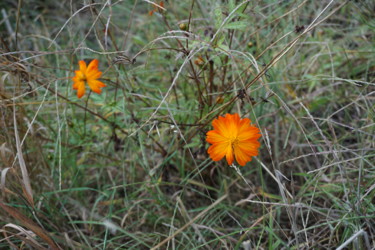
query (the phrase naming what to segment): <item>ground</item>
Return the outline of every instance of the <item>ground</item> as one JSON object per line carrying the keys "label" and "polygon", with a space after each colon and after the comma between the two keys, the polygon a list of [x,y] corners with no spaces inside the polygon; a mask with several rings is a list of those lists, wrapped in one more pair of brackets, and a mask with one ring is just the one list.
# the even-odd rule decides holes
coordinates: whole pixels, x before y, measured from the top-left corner
{"label": "ground", "polygon": [[[374,58],[375,3],[370,0],[348,1],[273,1],[203,0],[171,1],[124,0],[116,1],[41,1],[3,0],[0,4],[0,234],[0,248],[53,249],[365,249],[375,248],[375,130],[374,126],[375,62]],[[207,151],[206,133],[214,128],[211,121],[228,113],[249,119],[261,132],[259,154],[244,166],[228,166],[227,160],[213,161]],[[72,80],[82,59],[88,63],[95,59],[99,61],[100,81],[106,85],[99,95],[86,84],[85,94],[79,99]]]}

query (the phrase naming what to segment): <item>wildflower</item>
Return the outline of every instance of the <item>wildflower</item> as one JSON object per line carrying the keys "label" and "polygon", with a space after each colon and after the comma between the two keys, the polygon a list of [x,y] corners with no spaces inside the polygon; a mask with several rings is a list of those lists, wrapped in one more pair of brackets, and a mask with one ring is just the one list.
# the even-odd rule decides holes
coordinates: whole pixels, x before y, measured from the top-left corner
{"label": "wildflower", "polygon": [[98,70],[98,63],[99,63],[97,59],[95,59],[90,62],[88,66],[87,66],[85,61],[81,60],[79,62],[80,69],[75,71],[75,75],[72,79],[74,83],[73,85],[73,89],[77,90],[77,94],[78,98],[80,98],[84,95],[85,91],[85,85],[86,81],[92,91],[98,94],[102,93],[100,88],[107,86],[102,82],[98,80],[97,80],[102,74],[102,72]]}
{"label": "wildflower", "polygon": [[200,67],[202,67],[205,63],[205,62],[202,56],[198,56],[196,60],[194,60],[194,64]]}
{"label": "wildflower", "polygon": [[261,137],[260,130],[256,127],[251,125],[250,119],[246,118],[240,119],[239,115],[237,113],[233,114],[226,114],[224,118],[221,116],[211,122],[215,130],[208,131],[207,134],[206,141],[212,145],[208,149],[208,153],[213,161],[219,161],[225,156],[229,165],[233,165],[234,157],[239,165],[244,166],[248,162],[252,160],[252,156],[257,156],[260,144],[257,140]]}
{"label": "wildflower", "polygon": [[156,6],[154,6],[154,9],[150,11],[149,12],[149,16],[152,16],[154,13],[155,12],[159,11],[160,13],[163,9],[164,7],[164,3],[162,0],[159,4],[160,7]]}

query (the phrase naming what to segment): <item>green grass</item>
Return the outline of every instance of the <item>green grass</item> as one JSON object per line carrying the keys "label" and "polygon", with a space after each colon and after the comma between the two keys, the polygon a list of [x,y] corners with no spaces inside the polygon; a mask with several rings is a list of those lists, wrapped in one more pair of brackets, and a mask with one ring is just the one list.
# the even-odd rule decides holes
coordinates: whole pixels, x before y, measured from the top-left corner
{"label": "green grass", "polygon": [[[156,11],[151,17],[148,12],[155,9],[149,1],[103,1],[5,1],[0,2],[0,190],[0,248],[123,249],[253,249],[367,249],[375,247],[375,146],[375,118],[374,2],[369,0],[349,1],[200,1],[164,1],[165,11]],[[237,113],[252,120],[262,131],[260,154],[240,170],[228,166],[225,160],[213,162],[207,153],[206,132],[212,129],[211,120],[227,113]],[[82,99],[78,99],[71,80],[80,60],[89,60],[98,59],[103,81],[106,85],[101,95],[86,92]],[[181,30],[180,24],[186,24],[186,30]]]}

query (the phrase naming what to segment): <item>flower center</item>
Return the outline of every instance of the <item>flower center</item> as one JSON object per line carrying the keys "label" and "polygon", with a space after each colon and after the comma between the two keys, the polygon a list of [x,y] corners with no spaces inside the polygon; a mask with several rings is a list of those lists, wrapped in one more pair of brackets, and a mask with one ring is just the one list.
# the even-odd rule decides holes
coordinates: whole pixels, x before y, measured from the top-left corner
{"label": "flower center", "polygon": [[87,78],[85,74],[81,74],[83,75],[79,77],[80,82],[81,81],[85,81],[86,83],[87,79]]}
{"label": "flower center", "polygon": [[236,137],[234,137],[230,139],[231,145],[233,150],[238,144],[239,142],[239,139]]}

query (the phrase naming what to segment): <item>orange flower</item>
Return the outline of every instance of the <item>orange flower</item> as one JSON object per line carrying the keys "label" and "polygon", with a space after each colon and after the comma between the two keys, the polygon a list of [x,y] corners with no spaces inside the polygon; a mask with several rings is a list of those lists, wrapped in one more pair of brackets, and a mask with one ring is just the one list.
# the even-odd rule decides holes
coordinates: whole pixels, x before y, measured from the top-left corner
{"label": "orange flower", "polygon": [[[151,17],[154,13],[155,12],[159,11],[160,13],[162,9],[156,6],[154,6],[154,9],[150,11],[149,10],[149,14]],[[162,0],[159,4],[159,6],[163,7],[164,9],[164,3]]]}
{"label": "orange flower", "polygon": [[90,62],[88,66],[87,66],[85,61],[81,60],[79,62],[80,69],[75,71],[75,75],[72,79],[74,83],[73,85],[73,89],[77,90],[77,94],[78,98],[80,98],[84,95],[85,91],[85,85],[86,81],[92,91],[98,94],[102,93],[100,88],[107,86],[104,83],[96,79],[101,78],[102,72],[98,70],[98,63],[99,63],[97,59],[95,59]]}
{"label": "orange flower", "polygon": [[252,156],[257,156],[260,144],[257,140],[261,137],[260,130],[256,127],[251,125],[250,119],[246,118],[240,119],[239,115],[236,113],[234,114],[226,114],[225,117],[220,116],[212,122],[214,130],[208,131],[207,134],[206,141],[212,145],[208,149],[208,153],[213,161],[219,161],[225,156],[229,165],[232,165],[235,157],[239,165],[243,166],[252,159]]}

